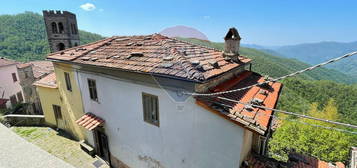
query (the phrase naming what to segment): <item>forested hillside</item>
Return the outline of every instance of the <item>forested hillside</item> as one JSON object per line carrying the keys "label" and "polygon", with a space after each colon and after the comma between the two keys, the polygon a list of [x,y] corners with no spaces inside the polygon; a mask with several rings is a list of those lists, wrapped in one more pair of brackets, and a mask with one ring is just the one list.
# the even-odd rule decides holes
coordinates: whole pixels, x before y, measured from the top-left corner
{"label": "forested hillside", "polygon": [[[294,58],[307,63],[311,64],[315,64],[320,62],[325,61],[334,57],[340,56],[347,53],[357,50],[357,42],[344,43],[336,42],[321,42],[317,43],[309,43],[296,45],[284,46],[272,49],[283,56],[290,58]],[[357,56],[356,56],[343,60],[334,64],[329,65],[329,67],[351,75],[357,78]]]}
{"label": "forested hillside", "polygon": [[[243,55],[253,59],[253,65],[252,70],[260,73],[264,75],[268,75],[272,77],[278,77],[311,66],[311,65],[302,62],[295,59],[290,59],[277,56],[261,51],[255,49],[249,48],[241,47],[240,51],[241,55]],[[357,81],[357,79],[350,76],[344,74],[340,72],[322,67],[323,68],[316,69],[312,71],[299,75],[300,79],[305,79],[312,80],[310,79],[319,80],[332,80],[337,82],[348,83],[353,83]],[[189,41],[189,42],[223,50],[225,44],[221,43],[217,43],[195,39],[179,38],[179,39]]]}
{"label": "forested hillside", "polygon": [[[44,59],[46,54],[50,52],[49,51],[47,37],[45,29],[44,22],[42,15],[31,12],[25,12],[25,13],[14,15],[0,15],[0,57],[4,57],[20,61],[39,60]],[[104,38],[102,36],[79,30],[80,36],[81,44],[83,44]]]}
{"label": "forested hillside", "polygon": [[[304,114],[308,114],[315,117],[348,123],[357,125],[357,85],[345,84],[352,82],[350,77],[339,72],[324,68],[320,68],[307,73],[302,74],[295,77],[286,79],[281,81],[284,85],[277,108],[283,110]],[[281,125],[274,134],[269,144],[269,154],[273,157],[279,160],[286,160],[289,151],[295,151],[320,158],[320,159],[331,162],[342,161],[346,163],[349,159],[349,154],[350,146],[357,146],[357,135],[355,134],[340,132],[333,129],[340,129],[357,132],[357,130],[316,121],[287,116],[276,113],[279,118]],[[278,77],[310,66],[295,59],[289,59],[276,56],[254,49],[241,47],[240,53],[243,55],[253,59],[253,71],[273,77]],[[180,39],[202,45],[223,50],[223,43],[216,43],[192,39]],[[320,128],[312,125],[319,125],[334,128],[332,129]]]}

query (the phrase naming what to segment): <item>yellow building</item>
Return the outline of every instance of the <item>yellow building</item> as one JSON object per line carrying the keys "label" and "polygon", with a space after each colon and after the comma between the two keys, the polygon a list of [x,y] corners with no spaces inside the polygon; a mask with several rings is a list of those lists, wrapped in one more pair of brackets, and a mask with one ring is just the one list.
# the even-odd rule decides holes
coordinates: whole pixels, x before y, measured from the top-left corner
{"label": "yellow building", "polygon": [[35,83],[40,99],[42,108],[44,113],[46,124],[50,125],[50,126],[59,128],[71,134],[75,139],[80,140],[87,140],[87,131],[83,128],[79,127],[75,122],[79,118],[84,115],[81,96],[75,76],[76,75],[72,69],[71,65],[59,63],[54,63],[54,73],[52,73],[40,80]]}

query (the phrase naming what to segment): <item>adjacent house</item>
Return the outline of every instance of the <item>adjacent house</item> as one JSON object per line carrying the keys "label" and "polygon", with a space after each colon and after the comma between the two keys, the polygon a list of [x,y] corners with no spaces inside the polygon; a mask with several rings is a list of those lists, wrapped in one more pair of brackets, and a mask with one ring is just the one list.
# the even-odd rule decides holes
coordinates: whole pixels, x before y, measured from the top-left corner
{"label": "adjacent house", "polygon": [[20,84],[23,90],[25,102],[28,104],[25,113],[28,114],[42,114],[42,110],[39,97],[33,84],[37,81],[41,79],[54,71],[53,68],[52,62],[48,61],[33,61],[29,62],[20,64],[17,65],[19,78],[20,80]]}
{"label": "adjacent house", "polygon": [[240,37],[236,28],[231,28],[225,38],[225,51],[221,51],[189,43],[157,34],[141,36],[116,36],[92,43],[72,48],[65,49],[48,55],[48,59],[53,62],[55,74],[48,76],[37,82],[38,89],[42,105],[47,121],[60,128],[68,131],[78,139],[83,139],[96,149],[97,154],[114,167],[185,167],[189,168],[206,167],[239,167],[250,152],[264,153],[270,130],[273,111],[262,109],[240,104],[231,100],[253,103],[272,108],[276,105],[282,85],[277,82],[255,87],[237,92],[229,92],[215,96],[192,96],[187,93],[207,93],[222,92],[265,81],[264,77],[256,73],[249,71],[251,60],[239,54]]}
{"label": "adjacent house", "polygon": [[0,108],[10,108],[21,102],[24,102],[24,99],[22,90],[17,69],[17,66],[19,63],[13,60],[8,59],[1,57],[0,58],[0,80],[1,78],[0,87]]}

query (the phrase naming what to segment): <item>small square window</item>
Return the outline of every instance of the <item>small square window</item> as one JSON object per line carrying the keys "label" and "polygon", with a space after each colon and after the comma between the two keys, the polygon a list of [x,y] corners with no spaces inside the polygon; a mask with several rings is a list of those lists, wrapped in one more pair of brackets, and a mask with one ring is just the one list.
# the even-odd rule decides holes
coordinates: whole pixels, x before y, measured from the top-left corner
{"label": "small square window", "polygon": [[159,105],[158,98],[157,96],[145,93],[142,93],[143,110],[144,116],[144,121],[148,122],[149,123],[154,125],[159,126]]}
{"label": "small square window", "polygon": [[68,72],[64,72],[65,79],[66,85],[68,91],[72,91],[71,83],[70,76]]}
{"label": "small square window", "polygon": [[92,79],[88,79],[88,85],[90,96],[91,99],[95,101],[99,101],[98,100],[96,85],[96,81]]}

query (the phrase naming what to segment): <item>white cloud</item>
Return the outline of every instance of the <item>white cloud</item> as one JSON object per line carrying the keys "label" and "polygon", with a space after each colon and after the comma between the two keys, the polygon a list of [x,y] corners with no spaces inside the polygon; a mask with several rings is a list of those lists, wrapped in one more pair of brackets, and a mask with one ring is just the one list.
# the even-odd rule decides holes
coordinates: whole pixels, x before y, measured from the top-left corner
{"label": "white cloud", "polygon": [[82,5],[79,7],[86,11],[91,11],[97,8],[96,7],[94,4],[88,3],[86,3]]}
{"label": "white cloud", "polygon": [[202,18],[206,19],[210,19],[210,16],[205,16]]}

